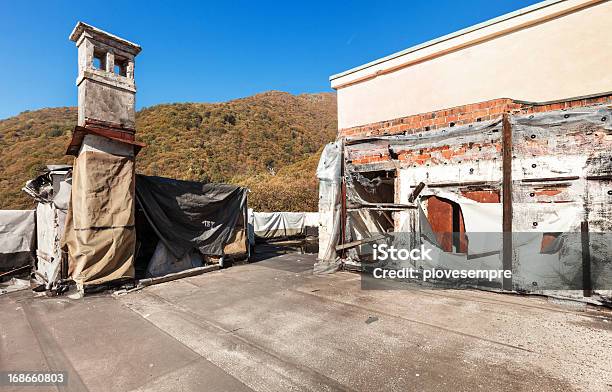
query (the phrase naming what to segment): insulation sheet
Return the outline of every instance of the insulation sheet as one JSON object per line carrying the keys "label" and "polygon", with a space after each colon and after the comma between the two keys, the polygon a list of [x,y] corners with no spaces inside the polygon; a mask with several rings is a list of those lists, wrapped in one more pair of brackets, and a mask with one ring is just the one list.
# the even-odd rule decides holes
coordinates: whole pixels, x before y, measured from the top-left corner
{"label": "insulation sheet", "polygon": [[134,211],[134,158],[117,156],[101,152],[83,151],[75,160],[72,183],[71,202],[66,218],[64,242],[69,254],[69,275],[78,283],[85,285],[99,284],[119,279],[134,277],[134,250],[136,241]]}

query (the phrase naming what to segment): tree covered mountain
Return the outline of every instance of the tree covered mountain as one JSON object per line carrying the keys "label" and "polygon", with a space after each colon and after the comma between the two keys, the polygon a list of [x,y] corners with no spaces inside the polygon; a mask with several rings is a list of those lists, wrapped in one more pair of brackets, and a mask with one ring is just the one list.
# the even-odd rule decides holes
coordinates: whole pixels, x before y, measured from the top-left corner
{"label": "tree covered mountain", "polygon": [[[207,182],[224,182],[245,185],[251,189],[249,205],[258,210],[315,211],[317,204],[317,184],[315,173],[318,157],[324,145],[336,137],[336,95],[331,93],[292,95],[284,92],[272,91],[222,103],[180,103],[159,105],[143,109],[137,113],[137,139],[148,144],[137,157],[137,171],[144,174]],[[71,163],[73,159],[64,153],[77,119],[76,107],[65,107],[28,111],[0,122],[0,209],[20,209],[33,207],[33,202],[21,189],[25,182],[34,177],[48,164]]]}

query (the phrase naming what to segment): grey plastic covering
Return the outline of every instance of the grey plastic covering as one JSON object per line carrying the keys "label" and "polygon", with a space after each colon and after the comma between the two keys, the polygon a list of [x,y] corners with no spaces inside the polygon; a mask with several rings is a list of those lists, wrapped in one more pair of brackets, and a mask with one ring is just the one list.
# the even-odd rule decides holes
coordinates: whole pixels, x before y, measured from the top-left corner
{"label": "grey plastic covering", "polygon": [[240,216],[245,213],[246,208],[247,188],[224,184],[209,184],[158,177],[137,175],[136,186],[136,195],[148,221],[167,249],[176,259],[180,259],[192,249],[196,249],[204,255],[217,256],[223,256],[224,247],[230,240]]}
{"label": "grey plastic covering", "polygon": [[34,239],[35,237],[35,212],[32,210],[0,210],[0,272],[4,272],[31,264],[33,258],[31,253],[35,247]]}
{"label": "grey plastic covering", "polygon": [[35,210],[0,210],[0,253],[8,254],[22,252],[28,252],[34,250],[35,216]]}
{"label": "grey plastic covering", "polygon": [[146,274],[147,278],[164,276],[165,275],[178,272],[189,269],[203,266],[203,260],[201,254],[193,249],[187,252],[182,258],[178,259],[170,253],[162,241],[159,241],[157,245],[154,253],[147,267]]}
{"label": "grey plastic covering", "polygon": [[294,237],[299,236],[299,237],[306,236],[306,227],[318,227],[318,213],[298,212],[253,212],[252,216],[253,232],[256,237],[264,239],[268,239]]}
{"label": "grey plastic covering", "polygon": [[[315,270],[321,271],[332,272],[339,268],[335,247],[339,243],[341,220],[341,189],[342,183],[341,172],[342,168],[343,144],[341,140],[326,145],[320,159],[317,169],[317,176],[319,180],[319,217],[320,221],[319,240],[319,265],[315,266]],[[320,263],[325,263],[332,264],[330,269]]]}
{"label": "grey plastic covering", "polygon": [[328,143],[325,147],[318,164],[316,174],[319,181],[324,181],[337,183],[341,181],[342,159],[342,141],[335,141],[337,142]]}
{"label": "grey plastic covering", "polygon": [[254,233],[256,237],[269,239],[274,238],[301,236],[305,234],[305,218],[303,213],[295,212],[255,212],[253,217],[254,229]]}

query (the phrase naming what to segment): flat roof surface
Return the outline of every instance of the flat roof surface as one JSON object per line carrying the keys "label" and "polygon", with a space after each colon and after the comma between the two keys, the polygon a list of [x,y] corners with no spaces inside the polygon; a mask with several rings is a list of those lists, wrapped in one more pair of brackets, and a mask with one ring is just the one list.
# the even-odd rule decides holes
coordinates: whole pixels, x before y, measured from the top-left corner
{"label": "flat roof surface", "polygon": [[558,3],[564,2],[566,0],[548,0],[526,7],[522,8],[518,10],[486,21],[425,42],[395,53],[351,69],[330,76],[330,81],[356,72],[385,62],[396,58],[419,50],[466,34],[474,31],[479,30],[510,19],[541,9],[545,8]]}
{"label": "flat roof surface", "polygon": [[606,391],[611,384],[612,342],[612,320],[609,314],[559,306],[539,297],[524,297],[469,290],[427,290],[417,287],[401,290],[361,290],[359,274],[347,272],[316,276],[311,272],[316,255],[282,254],[274,250],[263,256],[266,260],[161,284],[122,296],[93,295],[77,301],[62,297],[34,298],[29,290],[0,296],[0,311],[4,320],[0,323],[0,367],[4,370],[67,370],[70,390],[89,391],[175,391],[232,391],[341,390],[364,391],[458,391],[577,390]]}

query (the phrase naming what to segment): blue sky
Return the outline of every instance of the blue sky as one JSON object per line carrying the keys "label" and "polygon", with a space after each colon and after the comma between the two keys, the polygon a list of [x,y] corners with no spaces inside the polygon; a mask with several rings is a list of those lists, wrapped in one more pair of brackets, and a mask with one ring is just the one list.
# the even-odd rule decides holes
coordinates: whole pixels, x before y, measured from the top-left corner
{"label": "blue sky", "polygon": [[68,36],[78,19],[140,44],[144,48],[136,60],[137,108],[170,102],[217,102],[242,97],[269,90],[280,90],[295,93],[330,91],[329,76],[414,45],[535,3],[529,0],[401,1],[214,1],[185,2],[175,1],[16,1],[0,0],[0,118],[6,118],[22,111],[48,107],[76,105],[76,48]]}

